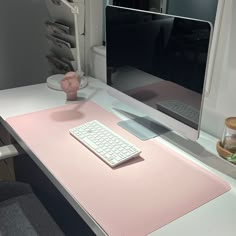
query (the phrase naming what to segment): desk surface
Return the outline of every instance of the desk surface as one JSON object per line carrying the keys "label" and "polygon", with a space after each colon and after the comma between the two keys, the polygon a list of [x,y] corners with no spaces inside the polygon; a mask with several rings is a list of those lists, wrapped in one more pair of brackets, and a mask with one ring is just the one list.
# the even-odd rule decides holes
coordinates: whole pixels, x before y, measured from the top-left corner
{"label": "desk surface", "polygon": [[[231,166],[227,163],[219,158],[214,156],[216,139],[206,134],[202,133],[198,143],[186,143],[181,139],[177,146],[166,140],[172,137],[159,137],[154,140],[163,143],[188,159],[190,159],[215,173],[232,185],[232,190],[225,194],[180,218],[154,232],[149,235],[163,235],[167,236],[182,235],[227,235],[231,236],[235,235],[236,229],[235,221],[236,217],[236,181],[218,170],[229,172],[233,175]],[[65,104],[65,94],[62,92],[55,91],[48,89],[45,84],[36,85],[7,90],[0,91],[0,98],[1,116],[4,118],[59,106]],[[117,106],[125,106],[117,101],[117,100],[109,96],[104,89],[106,86],[98,81],[91,79],[89,87],[80,91],[79,96],[91,99],[98,103],[106,109],[111,111],[114,104]],[[62,193],[68,194],[57,181],[53,181]],[[77,210],[78,207],[69,196],[67,198],[71,203],[73,207]],[[102,234],[101,231],[96,231],[96,224],[90,225],[98,234]],[[46,171],[47,175],[52,179],[51,173]],[[187,144],[189,148],[187,151],[186,146]],[[204,164],[200,161],[203,161],[207,164]],[[183,151],[183,147],[185,148],[185,152]],[[198,159],[194,158],[198,155]],[[118,113],[114,112],[117,116]]]}

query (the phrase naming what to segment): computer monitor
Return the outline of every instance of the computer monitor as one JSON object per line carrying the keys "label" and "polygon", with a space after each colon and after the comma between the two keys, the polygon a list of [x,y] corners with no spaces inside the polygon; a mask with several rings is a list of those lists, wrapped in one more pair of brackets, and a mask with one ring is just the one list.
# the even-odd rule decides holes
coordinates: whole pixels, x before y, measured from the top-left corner
{"label": "computer monitor", "polygon": [[212,26],[210,22],[187,18],[119,7],[111,6],[107,6],[106,11],[106,33],[107,83],[109,86],[109,91],[112,95],[125,102],[152,119],[188,138],[194,140],[198,139],[200,124],[201,112],[203,100],[209,49],[211,40]]}

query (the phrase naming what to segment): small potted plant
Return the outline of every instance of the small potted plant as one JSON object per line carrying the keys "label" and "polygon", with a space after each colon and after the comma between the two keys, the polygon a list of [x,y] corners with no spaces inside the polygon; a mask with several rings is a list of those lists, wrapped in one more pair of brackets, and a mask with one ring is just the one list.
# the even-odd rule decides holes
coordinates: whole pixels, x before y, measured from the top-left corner
{"label": "small potted plant", "polygon": [[60,83],[61,83],[61,87],[64,92],[65,92],[67,96],[67,100],[69,101],[73,101],[77,99],[77,91],[79,90],[80,84],[80,79],[77,75],[76,72],[69,72],[67,73],[66,73],[63,79]]}
{"label": "small potted plant", "polygon": [[216,148],[219,155],[224,158],[231,163],[236,165],[236,117],[229,117],[225,119],[225,125],[221,141],[218,141],[217,144]]}
{"label": "small potted plant", "polygon": [[236,164],[236,153],[234,153],[226,158],[228,161],[233,163]]}

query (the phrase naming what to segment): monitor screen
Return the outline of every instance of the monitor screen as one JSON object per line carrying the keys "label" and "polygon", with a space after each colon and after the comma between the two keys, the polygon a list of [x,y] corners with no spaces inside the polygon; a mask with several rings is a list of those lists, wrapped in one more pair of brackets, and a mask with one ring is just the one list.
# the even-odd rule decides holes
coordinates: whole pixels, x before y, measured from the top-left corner
{"label": "monitor screen", "polygon": [[107,83],[111,88],[111,92],[138,109],[142,110],[144,114],[152,118],[191,139],[197,140],[200,123],[201,110],[204,91],[204,84],[207,67],[208,55],[210,45],[212,25],[209,22],[187,18],[144,11],[111,6],[107,6],[106,12]]}

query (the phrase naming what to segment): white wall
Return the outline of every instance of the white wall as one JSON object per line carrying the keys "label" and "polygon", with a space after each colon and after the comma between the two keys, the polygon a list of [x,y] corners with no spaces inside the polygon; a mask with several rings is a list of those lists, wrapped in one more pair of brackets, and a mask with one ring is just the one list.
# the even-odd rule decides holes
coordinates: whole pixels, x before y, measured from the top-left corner
{"label": "white wall", "polygon": [[5,1],[0,1],[0,89],[4,89],[12,87],[16,87],[36,83],[45,82],[47,71],[47,62],[44,57],[47,49],[47,43],[44,36],[44,22],[48,15],[47,10],[44,4],[44,1],[38,0],[9,0]]}
{"label": "white wall", "polygon": [[103,32],[103,17],[104,1],[102,0],[85,0],[85,16],[86,16],[85,20],[86,24],[85,25],[85,33],[86,31],[85,40],[85,51],[87,74],[89,74],[93,76],[93,62],[92,47],[95,45],[102,45],[104,35]]}

